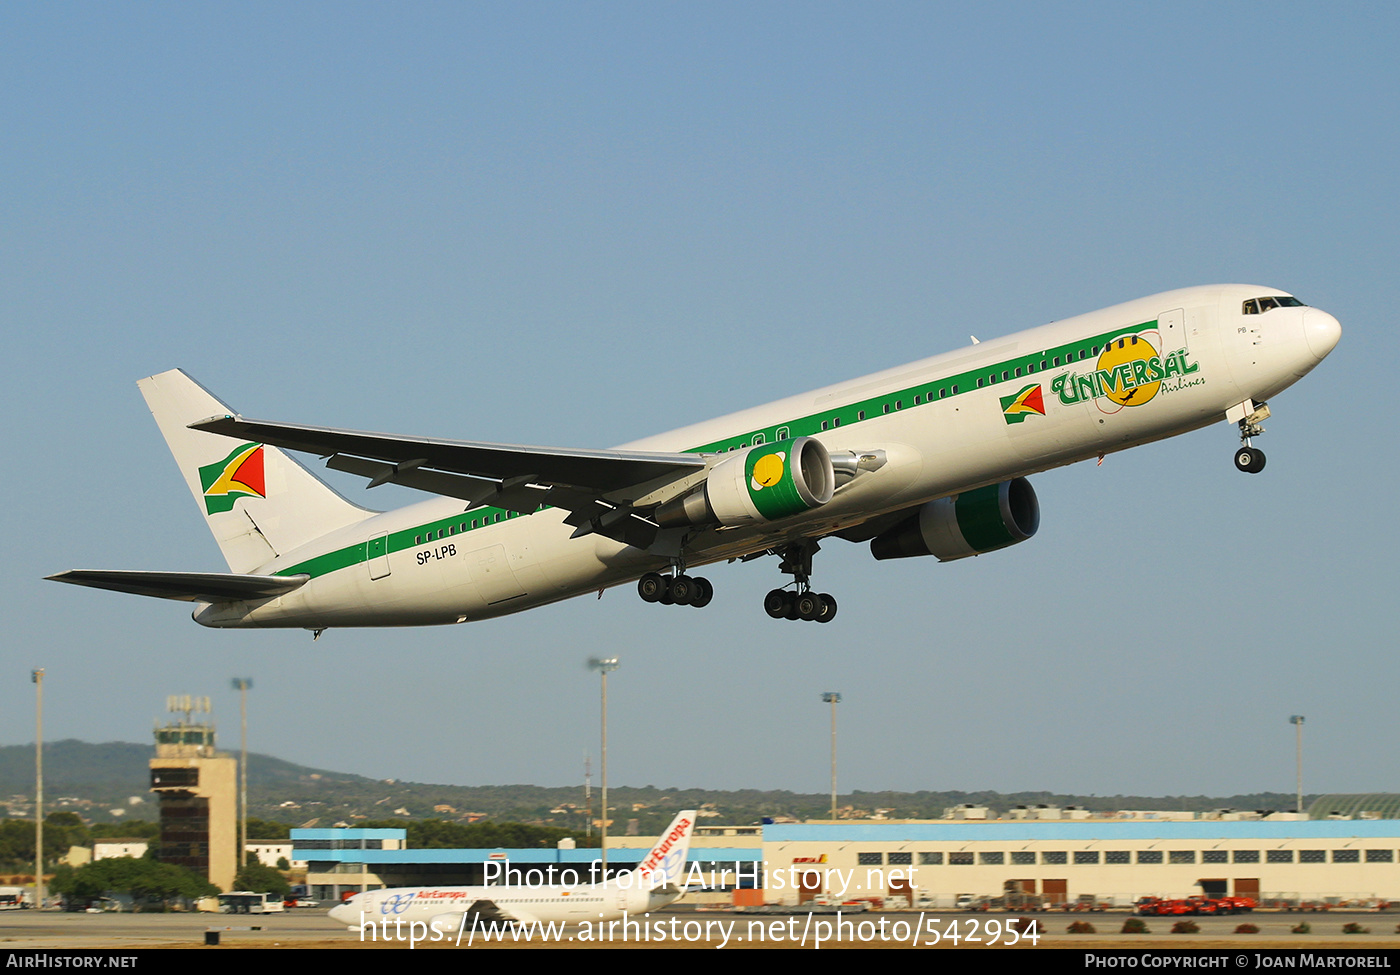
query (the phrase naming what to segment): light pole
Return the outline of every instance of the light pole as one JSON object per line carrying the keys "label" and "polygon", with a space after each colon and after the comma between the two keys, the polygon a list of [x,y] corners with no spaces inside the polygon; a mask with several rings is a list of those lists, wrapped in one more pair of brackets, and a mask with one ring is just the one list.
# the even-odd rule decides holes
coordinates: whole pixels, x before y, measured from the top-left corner
{"label": "light pole", "polygon": [[43,910],[45,897],[43,873],[43,785],[42,750],[43,737],[42,730],[42,690],[45,671],[41,668],[31,671],[31,680],[36,686],[36,788],[35,821],[36,848],[35,853],[36,875],[36,910]]}
{"label": "light pole", "polygon": [[586,834],[586,839],[591,839],[592,817],[591,761],[591,757],[585,752],[584,760],[585,766],[585,796],[586,818],[585,824]]}
{"label": "light pole", "polygon": [[240,773],[239,820],[239,840],[236,872],[240,872],[246,865],[247,838],[247,711],[246,704],[247,692],[252,686],[253,682],[251,678],[234,678],[231,683],[233,689],[240,692],[241,744]]}
{"label": "light pole", "polygon": [[607,860],[608,813],[607,756],[607,686],[608,674],[620,666],[619,659],[615,656],[607,658],[590,658],[587,666],[601,673],[601,729],[600,784],[602,815],[600,819],[601,857],[604,882],[606,880]]}
{"label": "light pole", "polygon": [[831,808],[830,819],[835,822],[837,816],[837,742],[836,705],[841,702],[841,694],[837,692],[824,692],[821,696],[822,701],[831,705]]}
{"label": "light pole", "polygon": [[1289,719],[1290,723],[1294,725],[1296,730],[1296,765],[1297,779],[1296,783],[1297,797],[1296,812],[1301,815],[1303,811],[1302,788],[1302,727],[1306,718],[1302,715],[1292,715]]}

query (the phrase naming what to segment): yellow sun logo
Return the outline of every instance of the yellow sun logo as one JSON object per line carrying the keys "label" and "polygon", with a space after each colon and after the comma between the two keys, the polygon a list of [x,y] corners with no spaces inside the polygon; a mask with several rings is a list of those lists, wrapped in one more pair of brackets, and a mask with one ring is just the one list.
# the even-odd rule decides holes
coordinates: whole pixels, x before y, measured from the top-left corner
{"label": "yellow sun logo", "polygon": [[753,468],[753,489],[757,490],[777,484],[783,477],[785,466],[783,452],[778,452],[763,456],[756,461]]}

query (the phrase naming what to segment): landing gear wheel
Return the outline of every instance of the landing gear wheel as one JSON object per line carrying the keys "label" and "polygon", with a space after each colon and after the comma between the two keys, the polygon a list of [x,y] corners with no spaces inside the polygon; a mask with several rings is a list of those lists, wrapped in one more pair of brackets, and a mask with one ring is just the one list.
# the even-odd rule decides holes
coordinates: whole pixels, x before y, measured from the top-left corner
{"label": "landing gear wheel", "polygon": [[1262,451],[1252,447],[1241,447],[1235,455],[1235,465],[1240,471],[1253,474],[1261,471],[1265,468],[1266,458]]}
{"label": "landing gear wheel", "polygon": [[783,595],[784,603],[782,617],[789,620],[796,620],[800,618],[798,610],[798,598],[796,593],[786,592]]}
{"label": "landing gear wheel", "polygon": [[714,593],[714,588],[707,578],[697,577],[694,580],[696,591],[689,605],[698,608],[704,607],[712,600]]}
{"label": "landing gear wheel", "polygon": [[685,575],[678,575],[671,581],[670,592],[672,599],[676,605],[690,605],[696,593],[695,580]]}
{"label": "landing gear wheel", "polygon": [[838,606],[835,599],[829,594],[822,593],[819,597],[821,604],[818,614],[815,616],[815,620],[820,623],[825,623],[831,621],[836,614]]}
{"label": "landing gear wheel", "polygon": [[764,610],[771,618],[780,619],[784,617],[787,593],[780,589],[774,589],[765,596],[764,603]]}
{"label": "landing gear wheel", "polygon": [[797,595],[795,602],[795,607],[798,617],[807,621],[812,621],[816,620],[822,609],[823,604],[819,595],[810,591]]}
{"label": "landing gear wheel", "polygon": [[638,581],[638,593],[643,600],[650,603],[654,603],[660,601],[667,587],[666,578],[655,572],[647,572]]}

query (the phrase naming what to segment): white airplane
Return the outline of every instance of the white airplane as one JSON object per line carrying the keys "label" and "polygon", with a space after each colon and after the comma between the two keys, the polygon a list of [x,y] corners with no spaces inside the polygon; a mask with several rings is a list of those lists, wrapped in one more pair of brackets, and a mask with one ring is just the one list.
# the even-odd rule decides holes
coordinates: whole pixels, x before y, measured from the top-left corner
{"label": "white airplane", "polygon": [[[232,571],[211,573],[75,570],[48,577],[69,583],[195,602],[194,620],[209,627],[327,627],[448,624],[496,617],[633,581],[646,601],[704,607],[714,594],[708,579],[686,574],[694,566],[773,554],[793,581],[766,594],[764,609],[774,618],[830,621],[837,612],[834,597],[811,590],[812,557],[825,537],[870,543],[875,559],[932,555],[943,562],[1002,548],[1032,537],[1041,515],[1028,475],[1227,421],[1239,427],[1236,467],[1257,474],[1265,462],[1255,445],[1272,398],[1312,370],[1340,340],[1338,320],[1274,288],[1222,284],[1168,292],[1025,331],[743,411],[609,450],[565,449],[405,437],[250,420],[236,415],[178,369],[138,383]],[[438,495],[399,510],[376,513],[348,502],[284,453],[282,448],[322,455],[328,467]]]}
{"label": "white airplane", "polygon": [[[633,871],[604,880],[596,862],[573,871],[579,879],[596,875],[597,883],[499,885],[389,888],[359,893],[329,911],[329,916],[355,930],[371,925],[395,927],[421,921],[438,933],[455,933],[476,923],[484,926],[492,922],[607,921],[627,915],[637,917],[670,904],[685,893],[685,869],[697,811],[683,809]],[[536,867],[526,875],[544,872]]]}

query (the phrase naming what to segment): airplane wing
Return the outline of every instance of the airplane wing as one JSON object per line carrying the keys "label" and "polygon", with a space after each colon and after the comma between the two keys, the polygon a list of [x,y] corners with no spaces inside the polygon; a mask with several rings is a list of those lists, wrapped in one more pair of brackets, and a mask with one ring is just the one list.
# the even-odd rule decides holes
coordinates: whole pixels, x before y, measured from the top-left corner
{"label": "airplane wing", "polygon": [[570,510],[566,522],[576,527],[575,535],[597,532],[633,544],[654,534],[655,525],[636,514],[634,503],[659,489],[706,470],[706,460],[701,454],[606,450],[582,450],[408,437],[246,419],[235,415],[221,415],[190,424],[193,429],[328,457],[327,467],[370,478],[369,487],[389,482],[466,501],[473,506],[488,504],[521,513],[530,513],[545,505]]}
{"label": "airplane wing", "polygon": [[282,576],[187,572],[108,570],[70,570],[45,578],[49,580],[115,591],[187,601],[221,602],[233,600],[267,599],[293,591],[309,581],[310,575]]}

